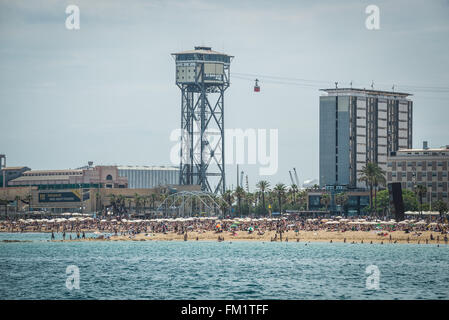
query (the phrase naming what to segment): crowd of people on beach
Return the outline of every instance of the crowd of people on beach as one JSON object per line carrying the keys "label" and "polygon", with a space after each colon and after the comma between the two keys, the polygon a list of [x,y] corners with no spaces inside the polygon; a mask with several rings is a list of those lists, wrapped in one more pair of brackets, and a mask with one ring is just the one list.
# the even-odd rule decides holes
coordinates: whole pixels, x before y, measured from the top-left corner
{"label": "crowd of people on beach", "polygon": [[425,231],[430,231],[446,235],[449,230],[448,224],[441,219],[433,222],[421,220],[406,220],[398,222],[391,220],[381,220],[368,217],[350,219],[341,217],[327,218],[307,218],[296,216],[279,218],[236,218],[220,219],[216,217],[156,219],[148,219],[144,220],[138,219],[132,220],[121,217],[107,218],[94,218],[90,217],[82,218],[30,219],[4,220],[0,222],[0,232],[43,232],[62,233],[65,241],[65,233],[75,233],[78,239],[85,238],[85,232],[94,232],[100,234],[125,235],[133,235],[141,233],[173,233],[182,235],[188,232],[203,233],[209,231],[219,233],[228,232],[233,235],[239,232],[244,232],[262,235],[268,231],[274,231],[281,236],[283,232],[293,231],[297,233],[304,231],[331,231],[336,232],[359,231],[367,231],[386,232],[403,231],[407,233],[417,233]]}

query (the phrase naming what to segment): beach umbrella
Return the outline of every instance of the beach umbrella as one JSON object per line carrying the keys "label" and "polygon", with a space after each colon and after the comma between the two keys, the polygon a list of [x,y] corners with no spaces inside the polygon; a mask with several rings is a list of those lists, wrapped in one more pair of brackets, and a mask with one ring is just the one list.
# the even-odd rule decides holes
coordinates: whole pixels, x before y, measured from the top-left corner
{"label": "beach umbrella", "polygon": [[249,231],[254,231],[254,228],[252,227],[250,227],[246,230]]}
{"label": "beach umbrella", "polygon": [[233,224],[229,227],[233,228],[237,228],[239,226],[237,224]]}

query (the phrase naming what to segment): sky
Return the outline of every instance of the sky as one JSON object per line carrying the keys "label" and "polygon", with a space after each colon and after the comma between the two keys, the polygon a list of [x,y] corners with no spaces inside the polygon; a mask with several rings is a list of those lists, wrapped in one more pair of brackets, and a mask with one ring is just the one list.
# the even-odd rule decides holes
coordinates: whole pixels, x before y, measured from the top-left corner
{"label": "sky", "polygon": [[[225,128],[279,129],[278,173],[268,176],[259,176],[259,165],[243,165],[239,167],[248,175],[250,190],[261,178],[273,184],[280,182],[290,185],[289,170],[297,169],[300,181],[319,177],[319,89],[338,85],[369,88],[374,81],[374,89],[404,91],[414,95],[413,147],[421,147],[423,139],[435,147],[449,144],[448,120],[449,116],[449,0],[421,1],[264,1],[222,1],[204,0],[170,1],[43,1],[0,1],[0,154],[6,154],[8,166],[24,165],[34,169],[60,169],[81,167],[91,161],[98,165],[170,165],[170,151],[174,144],[169,138],[171,131],[180,127],[180,93],[175,83],[175,63],[170,53],[191,49],[195,46],[204,45],[234,56],[231,66],[231,85],[225,96]],[[65,25],[67,5],[76,4],[80,10],[80,30],[68,30]],[[365,25],[368,14],[364,11],[369,4],[379,6],[379,30],[368,30]],[[230,164],[226,168],[229,187],[236,184],[236,167]],[[260,81],[261,93],[253,93],[253,80],[256,76]]]}

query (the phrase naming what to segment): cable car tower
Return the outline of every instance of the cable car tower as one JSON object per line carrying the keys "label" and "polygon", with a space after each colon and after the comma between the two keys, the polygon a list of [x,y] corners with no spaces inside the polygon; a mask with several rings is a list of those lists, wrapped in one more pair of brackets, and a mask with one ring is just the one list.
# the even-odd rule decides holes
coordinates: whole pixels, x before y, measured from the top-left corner
{"label": "cable car tower", "polygon": [[[196,184],[201,186],[201,190],[217,193],[225,191],[224,122],[224,93],[230,84],[230,63],[233,56],[214,51],[209,47],[200,46],[192,50],[172,54],[176,63],[176,85],[181,89],[181,135],[180,166],[180,185],[187,185]],[[209,177],[215,177],[212,189]]]}

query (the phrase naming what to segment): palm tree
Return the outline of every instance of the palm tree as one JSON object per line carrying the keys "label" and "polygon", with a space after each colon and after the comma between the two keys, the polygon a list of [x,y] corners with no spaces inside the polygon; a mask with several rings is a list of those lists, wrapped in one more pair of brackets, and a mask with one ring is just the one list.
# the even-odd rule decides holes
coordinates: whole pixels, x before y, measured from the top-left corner
{"label": "palm tree", "polygon": [[[163,211],[164,209],[164,216],[167,216],[167,202],[164,202],[167,198],[168,197],[167,194],[164,193],[160,193],[158,197],[158,199],[160,202],[159,207],[162,204],[164,204]],[[193,209],[193,204],[192,207]]]}
{"label": "palm tree", "polygon": [[[29,194],[25,197],[26,202],[24,203],[28,204],[28,211],[31,211],[31,208],[32,196],[33,195]],[[23,199],[22,201],[24,202]]]}
{"label": "palm tree", "polygon": [[290,187],[289,192],[290,193],[292,198],[291,201],[294,207],[295,204],[296,206],[296,195],[298,192],[298,188],[296,184],[292,184]]}
{"label": "palm tree", "polygon": [[345,204],[347,203],[348,199],[348,195],[346,193],[342,192],[335,195],[335,200],[336,204],[340,206],[340,215],[342,214],[342,210]]}
{"label": "palm tree", "polygon": [[[364,182],[368,185],[370,192],[370,213],[373,209],[373,191],[376,186],[385,184],[385,171],[380,168],[377,163],[369,162],[361,169],[359,181]],[[377,191],[376,194],[377,196]]]}
{"label": "palm tree", "polygon": [[5,207],[5,215],[7,218],[8,214],[8,201],[5,197],[5,199],[0,199],[0,204],[4,205]]}
{"label": "palm tree", "polygon": [[97,191],[95,194],[95,211],[98,211],[99,206],[100,208],[101,211],[101,205],[99,205],[100,195],[101,194]]}
{"label": "palm tree", "polygon": [[155,202],[157,199],[157,195],[154,193],[152,193],[150,197],[151,197],[151,209],[154,210],[155,208]]}
{"label": "palm tree", "polygon": [[112,205],[113,213],[114,215],[118,213],[118,209],[119,207],[117,201],[117,197],[113,194],[109,194],[108,196],[110,199],[110,205]]}
{"label": "palm tree", "polygon": [[273,189],[277,196],[279,208],[279,212],[282,213],[282,206],[283,200],[285,196],[286,191],[286,187],[285,184],[281,183],[277,183]]}
{"label": "palm tree", "polygon": [[117,198],[116,202],[118,203],[118,207],[119,213],[120,215],[127,212],[126,210],[125,197],[124,195],[118,195]]}
{"label": "palm tree", "polygon": [[441,220],[448,211],[448,206],[445,201],[439,200],[434,204],[434,208],[440,213]]}
{"label": "palm tree", "polygon": [[144,214],[145,212],[146,204],[149,198],[149,196],[144,195],[146,196],[141,196],[143,206]]}
{"label": "palm tree", "polygon": [[[232,191],[228,189],[222,195],[223,200],[227,203],[226,209],[227,208],[229,208],[229,214],[231,213],[233,201],[234,201],[233,196],[233,195]],[[224,215],[224,210],[223,213]]]}
{"label": "palm tree", "polygon": [[246,203],[248,207],[248,214],[250,215],[255,201],[255,197],[254,193],[246,192],[245,199],[246,199]]}
{"label": "palm tree", "polygon": [[239,186],[238,186],[235,191],[234,194],[237,199],[239,211],[239,215],[243,214],[242,213],[241,206],[241,201],[243,197],[244,199],[245,193],[245,192],[243,188]]}
{"label": "palm tree", "polygon": [[298,200],[300,208],[300,209],[304,209],[306,207],[307,201],[307,191],[303,190],[298,192]]}
{"label": "palm tree", "polygon": [[423,196],[427,194],[427,188],[426,186],[422,184],[419,184],[415,186],[414,191],[415,193],[418,197],[420,205],[420,215],[422,215],[422,214]]}
{"label": "palm tree", "polygon": [[377,164],[376,173],[373,181],[374,189],[374,210],[377,215],[377,191],[379,186],[385,186],[386,182],[385,174],[386,174],[384,170],[382,170]]}
{"label": "palm tree", "polygon": [[221,198],[218,198],[218,202],[220,207],[221,212],[223,215],[225,218],[227,209],[231,207],[232,205],[233,204],[228,202],[229,196],[229,195],[231,192],[230,190],[226,190],[226,191],[222,193]]}
{"label": "palm tree", "polygon": [[21,201],[21,197],[18,195],[15,196],[16,208],[16,213],[18,212],[19,202]]}
{"label": "palm tree", "polygon": [[140,207],[142,198],[141,197],[138,193],[135,193],[134,196],[135,209],[138,214]]}
{"label": "palm tree", "polygon": [[265,192],[269,190],[268,189],[270,185],[268,181],[262,180],[258,182],[256,186],[259,190],[261,194],[262,198],[263,215],[264,214],[266,214],[265,197]]}
{"label": "palm tree", "polygon": [[330,199],[331,201],[329,194],[327,193],[323,193],[320,198],[320,204],[324,205],[327,212],[328,208],[329,204],[330,204]]}

